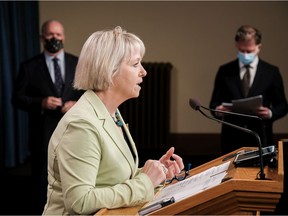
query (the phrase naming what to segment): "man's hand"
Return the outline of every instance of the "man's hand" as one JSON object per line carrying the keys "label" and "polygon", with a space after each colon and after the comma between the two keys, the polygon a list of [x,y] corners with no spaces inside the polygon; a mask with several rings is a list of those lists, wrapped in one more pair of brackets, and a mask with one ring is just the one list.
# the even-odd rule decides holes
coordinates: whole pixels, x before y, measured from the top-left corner
{"label": "man's hand", "polygon": [[57,108],[62,106],[62,100],[61,98],[57,98],[52,96],[51,96],[44,98],[42,101],[42,108],[50,110],[54,110],[57,109]]}
{"label": "man's hand", "polygon": [[[216,110],[228,112],[231,112],[231,109],[229,107],[221,105],[220,105],[216,107]],[[221,117],[223,117],[224,113],[215,112],[215,115],[220,118]]]}
{"label": "man's hand", "polygon": [[270,109],[266,107],[260,106],[262,107],[257,108],[256,113],[257,115],[263,119],[270,119],[272,117],[272,113]]}

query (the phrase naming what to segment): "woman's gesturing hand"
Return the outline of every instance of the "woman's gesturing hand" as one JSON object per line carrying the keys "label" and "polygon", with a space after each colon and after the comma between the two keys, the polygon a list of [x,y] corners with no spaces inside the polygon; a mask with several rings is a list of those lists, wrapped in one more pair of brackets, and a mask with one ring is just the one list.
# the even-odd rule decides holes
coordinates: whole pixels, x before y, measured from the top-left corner
{"label": "woman's gesturing hand", "polygon": [[[168,169],[166,176],[167,179],[172,178],[177,174],[181,172],[182,169],[184,169],[184,166],[182,158],[176,154],[174,154],[174,147],[171,147],[160,159],[159,161]],[[175,160],[171,160],[172,157]]]}

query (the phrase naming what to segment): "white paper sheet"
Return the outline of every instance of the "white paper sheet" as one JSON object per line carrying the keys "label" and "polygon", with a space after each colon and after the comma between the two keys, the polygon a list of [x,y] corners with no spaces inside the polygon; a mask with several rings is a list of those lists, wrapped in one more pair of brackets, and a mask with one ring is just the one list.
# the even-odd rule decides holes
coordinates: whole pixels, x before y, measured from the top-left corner
{"label": "white paper sheet", "polygon": [[153,203],[167,198],[174,197],[176,202],[187,197],[193,196],[194,195],[207,189],[215,186],[220,184],[222,180],[225,176],[227,174],[227,170],[230,164],[230,161],[227,161],[227,162],[218,166],[215,166],[208,169],[202,172],[192,176],[182,181],[180,181],[176,183],[166,187],[159,192],[155,198],[149,205]]}

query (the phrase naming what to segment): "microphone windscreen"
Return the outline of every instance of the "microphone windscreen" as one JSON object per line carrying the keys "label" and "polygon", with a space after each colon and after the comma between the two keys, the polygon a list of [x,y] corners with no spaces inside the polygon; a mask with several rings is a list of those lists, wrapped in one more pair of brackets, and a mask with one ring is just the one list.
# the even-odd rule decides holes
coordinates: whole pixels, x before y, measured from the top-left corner
{"label": "microphone windscreen", "polygon": [[196,111],[200,109],[201,105],[199,101],[195,99],[190,98],[189,101],[190,106],[195,110],[196,110]]}

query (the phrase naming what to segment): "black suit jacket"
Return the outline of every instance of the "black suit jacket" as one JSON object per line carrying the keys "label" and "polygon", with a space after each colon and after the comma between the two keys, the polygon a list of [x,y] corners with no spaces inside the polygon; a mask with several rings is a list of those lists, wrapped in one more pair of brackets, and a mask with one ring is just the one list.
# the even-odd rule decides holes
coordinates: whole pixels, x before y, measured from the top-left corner
{"label": "black suit jacket", "polygon": [[[273,139],[273,130],[272,125],[274,121],[286,115],[288,110],[282,78],[278,68],[260,59],[257,68],[254,80],[250,89],[247,97],[259,95],[263,95],[263,106],[272,110],[272,118],[268,120],[264,120],[265,131],[263,133],[261,121],[247,118],[225,115],[224,120],[252,130],[258,133],[261,138],[263,143],[267,145],[272,145]],[[214,109],[223,102],[230,102],[234,99],[240,99],[244,97],[240,76],[239,61],[237,59],[219,67],[215,80],[214,87],[210,104],[210,108]],[[225,125],[222,125],[222,139],[221,143],[223,152],[226,153],[244,146],[258,146],[256,139],[253,135],[243,132]],[[215,113],[211,113],[215,116]]]}
{"label": "black suit jacket", "polygon": [[[27,111],[29,116],[29,130],[31,150],[37,152],[41,151],[47,152],[47,148],[49,140],[60,119],[63,115],[60,108],[56,110],[45,110],[41,108],[42,99],[49,96],[59,97],[49,73],[47,65],[46,65],[44,53],[42,53],[28,60],[20,65],[20,69],[14,87],[14,91],[12,99],[13,105],[18,108]],[[76,66],[78,61],[78,57],[67,53],[64,54],[65,62],[65,77],[64,86],[61,98],[62,97],[63,104],[67,101],[77,101],[84,92],[73,89],[73,84]]]}

